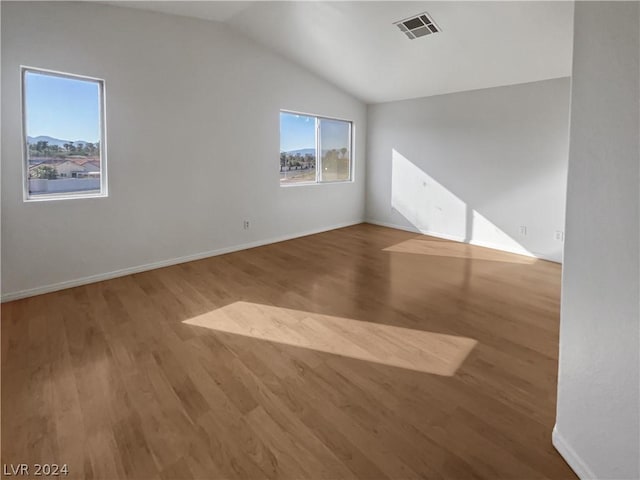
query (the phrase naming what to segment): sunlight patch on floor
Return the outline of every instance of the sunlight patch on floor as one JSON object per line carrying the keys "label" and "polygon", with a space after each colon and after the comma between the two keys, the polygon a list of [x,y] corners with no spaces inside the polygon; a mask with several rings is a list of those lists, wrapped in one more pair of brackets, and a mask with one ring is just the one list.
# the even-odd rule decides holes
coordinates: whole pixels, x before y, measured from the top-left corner
{"label": "sunlight patch on floor", "polygon": [[247,302],[240,301],[184,321],[184,323],[213,330],[332,354],[421,372],[452,377],[477,343],[474,339],[338,317]]}
{"label": "sunlight patch on floor", "polygon": [[466,259],[513,263],[520,264],[532,264],[538,260],[533,258],[470,245],[458,242],[440,241],[418,238],[414,238],[398,243],[382,250],[391,252],[415,254]]}

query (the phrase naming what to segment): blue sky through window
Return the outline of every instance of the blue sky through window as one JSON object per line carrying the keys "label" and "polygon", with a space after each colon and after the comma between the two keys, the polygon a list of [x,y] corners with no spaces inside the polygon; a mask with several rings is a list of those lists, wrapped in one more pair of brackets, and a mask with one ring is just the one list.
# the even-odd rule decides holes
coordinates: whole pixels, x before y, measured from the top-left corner
{"label": "blue sky through window", "polygon": [[[285,112],[280,112],[280,151],[287,152],[303,149],[315,149],[315,117]],[[339,149],[345,147],[350,148],[350,134],[349,123],[338,120],[322,119],[322,150]]]}
{"label": "blue sky through window", "polygon": [[308,148],[315,149],[315,118],[303,115],[281,112],[280,117],[280,150],[286,152]]}
{"label": "blue sky through window", "polygon": [[43,135],[74,142],[80,140],[94,143],[100,141],[100,87],[97,82],[26,71],[25,78],[26,130],[28,136],[35,137]]}

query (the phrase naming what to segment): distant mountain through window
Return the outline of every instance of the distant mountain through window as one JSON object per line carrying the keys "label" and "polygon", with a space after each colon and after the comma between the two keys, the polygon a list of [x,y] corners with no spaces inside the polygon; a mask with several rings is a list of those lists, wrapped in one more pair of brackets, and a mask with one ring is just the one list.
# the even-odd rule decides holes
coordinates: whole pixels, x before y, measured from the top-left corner
{"label": "distant mountain through window", "polygon": [[294,155],[299,154],[304,156],[305,154],[315,155],[315,148],[304,148],[302,149],[292,150],[284,152],[280,152],[282,153],[286,153],[292,155]]}
{"label": "distant mountain through window", "polygon": [[43,135],[35,137],[27,136],[27,142],[30,144],[35,144],[38,142],[46,142],[50,145],[62,146],[65,144],[70,144],[72,143],[76,145],[85,145],[91,143],[97,143],[97,141],[74,140],[65,140]]}

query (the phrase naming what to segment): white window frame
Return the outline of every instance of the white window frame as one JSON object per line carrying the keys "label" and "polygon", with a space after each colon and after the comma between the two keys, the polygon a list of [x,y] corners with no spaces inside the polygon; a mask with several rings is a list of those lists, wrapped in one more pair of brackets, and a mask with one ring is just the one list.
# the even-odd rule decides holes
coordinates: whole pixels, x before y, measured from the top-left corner
{"label": "white window frame", "polygon": [[[354,165],[355,161],[354,140],[354,121],[346,119],[326,116],[290,110],[280,109],[279,115],[283,113],[297,115],[301,115],[313,118],[315,123],[315,139],[316,161],[316,177],[315,181],[300,182],[280,184],[281,187],[285,188],[302,186],[323,185],[350,183],[354,183]],[[349,178],[345,180],[334,180],[324,181],[320,180],[321,176],[322,158],[320,144],[320,124],[319,120],[330,120],[344,122],[349,124]]]}
{"label": "white window frame", "polygon": [[[20,83],[22,126],[22,141],[23,157],[22,161],[23,179],[23,202],[31,202],[108,197],[107,155],[105,83],[104,79],[35,67],[20,65]],[[97,83],[99,87],[99,103],[100,109],[99,116],[100,138],[100,191],[91,193],[79,192],[50,193],[31,195],[29,187],[29,161],[27,131],[27,118],[25,80],[28,72]]]}

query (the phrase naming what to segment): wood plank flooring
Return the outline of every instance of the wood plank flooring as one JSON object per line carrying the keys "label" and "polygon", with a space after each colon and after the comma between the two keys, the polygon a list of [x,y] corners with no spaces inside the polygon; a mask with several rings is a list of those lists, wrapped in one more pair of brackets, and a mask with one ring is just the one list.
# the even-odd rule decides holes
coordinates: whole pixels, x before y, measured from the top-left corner
{"label": "wood plank flooring", "polygon": [[2,464],[68,464],[69,478],[132,479],[576,479],[550,443],[555,411],[559,315],[560,265],[371,225],[362,225],[147,272],[8,303],[2,306]]}

